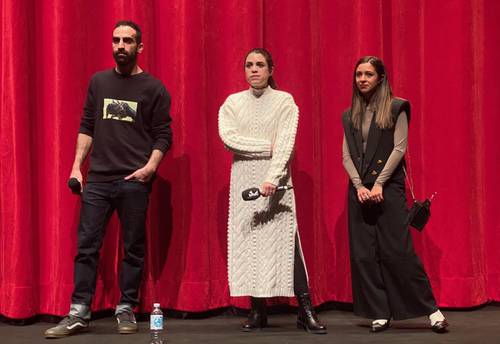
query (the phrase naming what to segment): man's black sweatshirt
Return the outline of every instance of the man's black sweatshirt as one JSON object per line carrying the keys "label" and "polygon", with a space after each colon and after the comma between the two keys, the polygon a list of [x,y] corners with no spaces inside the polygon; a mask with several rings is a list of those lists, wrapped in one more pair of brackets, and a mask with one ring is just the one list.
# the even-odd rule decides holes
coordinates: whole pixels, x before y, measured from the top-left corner
{"label": "man's black sweatshirt", "polygon": [[105,182],[121,179],[145,165],[154,149],[166,152],[171,145],[172,139],[170,108],[170,97],[162,82],[145,72],[126,76],[118,73],[113,69],[95,73],[91,79],[80,127],[79,132],[93,137],[93,146],[90,158],[90,166],[88,176],[88,182]]}

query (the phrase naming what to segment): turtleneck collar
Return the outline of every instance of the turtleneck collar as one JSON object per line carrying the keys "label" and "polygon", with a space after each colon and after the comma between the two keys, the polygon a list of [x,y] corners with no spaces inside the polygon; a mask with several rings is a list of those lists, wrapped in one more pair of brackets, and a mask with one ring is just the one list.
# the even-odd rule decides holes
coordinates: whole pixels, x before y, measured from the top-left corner
{"label": "turtleneck collar", "polygon": [[252,95],[257,98],[259,98],[263,95],[269,92],[271,88],[268,84],[268,86],[264,88],[257,89],[250,87],[249,90]]}

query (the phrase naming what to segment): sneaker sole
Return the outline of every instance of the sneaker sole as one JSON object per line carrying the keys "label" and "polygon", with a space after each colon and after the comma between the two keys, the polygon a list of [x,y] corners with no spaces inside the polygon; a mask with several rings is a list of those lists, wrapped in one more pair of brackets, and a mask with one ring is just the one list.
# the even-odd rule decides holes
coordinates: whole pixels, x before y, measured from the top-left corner
{"label": "sneaker sole", "polygon": [[49,334],[45,333],[44,336],[44,337],[48,339],[59,338],[63,338],[77,334],[81,333],[88,332],[88,327],[84,328],[82,328],[73,332],[67,333],[57,333]]}
{"label": "sneaker sole", "polygon": [[117,329],[117,333],[120,334],[134,334],[138,332],[138,329]]}

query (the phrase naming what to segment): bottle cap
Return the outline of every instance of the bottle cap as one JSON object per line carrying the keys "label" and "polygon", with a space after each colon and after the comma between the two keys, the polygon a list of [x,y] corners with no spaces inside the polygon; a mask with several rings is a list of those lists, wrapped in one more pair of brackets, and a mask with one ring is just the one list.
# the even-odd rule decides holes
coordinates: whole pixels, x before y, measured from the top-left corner
{"label": "bottle cap", "polygon": [[154,308],[159,308],[160,307],[160,303],[155,303],[153,304]]}

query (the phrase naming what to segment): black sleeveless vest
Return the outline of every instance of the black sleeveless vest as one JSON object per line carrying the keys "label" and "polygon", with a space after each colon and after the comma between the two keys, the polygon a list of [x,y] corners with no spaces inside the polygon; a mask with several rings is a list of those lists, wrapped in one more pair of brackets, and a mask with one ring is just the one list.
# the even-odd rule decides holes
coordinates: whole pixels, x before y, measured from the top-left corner
{"label": "black sleeveless vest", "polygon": [[[363,185],[373,184],[383,169],[394,147],[394,136],[395,124],[402,110],[406,112],[409,124],[410,118],[410,103],[406,100],[399,98],[393,98],[391,105],[391,113],[393,117],[394,127],[387,129],[381,129],[377,127],[375,120],[376,114],[374,114],[370,127],[366,147],[366,151],[363,155],[362,134],[360,130],[354,128],[351,119],[351,110],[350,108],[343,113],[342,120],[346,139],[353,162],[361,178]],[[403,158],[392,174],[387,182],[394,181],[404,181],[404,173],[403,168],[405,162]]]}

